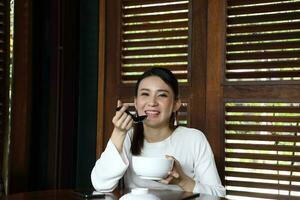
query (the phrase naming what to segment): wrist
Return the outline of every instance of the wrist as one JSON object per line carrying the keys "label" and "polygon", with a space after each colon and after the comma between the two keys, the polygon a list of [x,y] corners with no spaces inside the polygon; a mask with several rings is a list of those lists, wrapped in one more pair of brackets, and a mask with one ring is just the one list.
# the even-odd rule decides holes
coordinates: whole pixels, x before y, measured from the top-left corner
{"label": "wrist", "polygon": [[111,138],[110,138],[112,142],[120,153],[122,152],[123,144],[124,141],[126,136],[126,131],[121,131],[115,128],[112,133]]}
{"label": "wrist", "polygon": [[185,191],[192,192],[194,189],[195,185],[195,181],[191,178],[187,176],[186,177],[182,179],[179,183],[179,186]]}

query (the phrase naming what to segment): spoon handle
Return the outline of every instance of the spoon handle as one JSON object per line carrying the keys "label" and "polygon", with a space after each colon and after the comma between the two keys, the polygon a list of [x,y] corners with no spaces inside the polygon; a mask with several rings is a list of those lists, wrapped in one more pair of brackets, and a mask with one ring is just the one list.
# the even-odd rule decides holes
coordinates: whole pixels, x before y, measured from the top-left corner
{"label": "spoon handle", "polygon": [[[131,116],[131,117],[135,118],[135,117],[132,113],[128,112],[130,111],[126,109],[125,112]],[[123,107],[121,106],[120,106],[116,108],[116,111],[118,111]]]}

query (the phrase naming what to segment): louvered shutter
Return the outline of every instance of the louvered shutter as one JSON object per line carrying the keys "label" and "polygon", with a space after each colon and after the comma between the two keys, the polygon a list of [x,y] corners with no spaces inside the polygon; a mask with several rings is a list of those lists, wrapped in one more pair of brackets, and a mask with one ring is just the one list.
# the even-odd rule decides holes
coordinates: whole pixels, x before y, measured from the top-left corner
{"label": "louvered shutter", "polygon": [[285,1],[274,0],[270,1],[266,0],[259,0],[255,1],[247,0],[228,0],[227,11],[227,43],[226,47],[227,51],[226,58],[227,58],[226,67],[226,79],[229,81],[265,81],[269,80],[273,81],[282,80],[300,80],[300,11],[300,2],[293,0],[283,0]]}
{"label": "louvered shutter", "polygon": [[226,62],[225,66],[224,107],[225,125],[225,183],[229,199],[240,199],[244,196],[265,199],[300,199],[300,107],[299,90],[300,78],[300,1],[288,0],[281,1],[277,0],[227,0]]}
{"label": "louvered shutter", "polygon": [[122,82],[125,83],[135,82],[138,76],[142,74],[147,69],[156,66],[166,67],[172,70],[176,75],[180,82],[188,82],[188,51],[189,27],[188,10],[189,1],[163,0],[122,0],[122,33],[121,43],[122,53],[121,66]]}
{"label": "louvered shutter", "polygon": [[[117,101],[119,98],[123,102],[129,103],[133,102],[135,84],[139,76],[146,70],[152,67],[158,66],[170,69],[179,80],[180,97],[183,103],[179,112],[178,120],[180,124],[200,129],[204,131],[205,123],[205,87],[206,81],[205,77],[206,71],[206,21],[207,16],[206,7],[206,1],[172,0],[122,0],[118,1],[105,1],[105,6],[101,3],[102,15],[102,20],[106,22],[105,31],[100,31],[100,35],[105,34],[105,39],[100,37],[100,50],[106,51],[99,63],[99,74],[98,125],[98,143],[97,156],[101,152],[108,139],[113,128],[111,121],[114,115]],[[108,12],[103,14],[103,9]],[[133,106],[130,111],[134,112]]]}
{"label": "louvered shutter", "polygon": [[[137,79],[143,72],[152,67],[162,67],[170,69],[176,76],[180,83],[188,83],[188,51],[189,29],[188,6],[190,1],[160,0],[141,0],[137,1],[131,0],[122,0],[122,11],[121,22],[122,26],[121,31],[121,84],[127,85],[136,82]],[[187,125],[187,109],[188,103],[184,102],[179,112],[178,120],[181,125]],[[134,112],[134,107],[129,108]]]}
{"label": "louvered shutter", "polygon": [[0,153],[0,169],[2,165],[3,145],[3,140],[6,127],[8,108],[7,109],[8,103],[8,71],[9,49],[9,2],[5,0],[0,0],[0,148],[1,146]]}

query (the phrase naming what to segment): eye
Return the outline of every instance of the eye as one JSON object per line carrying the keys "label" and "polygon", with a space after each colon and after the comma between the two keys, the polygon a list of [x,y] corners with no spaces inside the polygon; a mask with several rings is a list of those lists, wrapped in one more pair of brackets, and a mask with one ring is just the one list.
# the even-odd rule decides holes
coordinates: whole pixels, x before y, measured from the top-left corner
{"label": "eye", "polygon": [[167,97],[169,96],[165,93],[162,93],[157,96],[161,97]]}
{"label": "eye", "polygon": [[141,94],[140,92],[140,96],[146,96],[150,95],[146,92],[142,92]]}

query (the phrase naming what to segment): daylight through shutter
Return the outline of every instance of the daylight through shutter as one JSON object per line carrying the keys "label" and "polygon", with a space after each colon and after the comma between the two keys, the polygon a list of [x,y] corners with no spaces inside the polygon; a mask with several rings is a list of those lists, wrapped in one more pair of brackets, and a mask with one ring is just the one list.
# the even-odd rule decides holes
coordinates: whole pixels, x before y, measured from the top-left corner
{"label": "daylight through shutter", "polygon": [[122,0],[122,37],[121,46],[122,50],[121,57],[121,76],[122,83],[131,83],[136,81],[138,76],[142,74],[148,68],[156,66],[165,67],[171,69],[176,75],[180,82],[188,82],[188,78],[187,74],[188,70],[188,49],[189,29],[188,10],[189,1],[165,0]]}
{"label": "daylight through shutter", "polygon": [[227,11],[227,43],[226,47],[227,51],[226,74],[226,81],[257,81],[300,80],[300,0],[258,0],[254,1],[250,0],[228,0]]}
{"label": "daylight through shutter", "polygon": [[225,156],[225,182],[228,199],[245,199],[250,197],[262,199],[300,199],[300,99],[299,92],[300,78],[300,0],[227,0],[226,54],[224,90],[224,102]]}
{"label": "daylight through shutter", "polygon": [[232,103],[226,103],[225,112],[225,140],[225,158],[227,195],[232,195],[252,197],[267,198],[292,199],[292,196],[300,196],[300,103]]}
{"label": "daylight through shutter", "polygon": [[[8,1],[4,0],[0,0],[0,145],[1,149],[0,151],[0,155],[3,155],[2,151],[3,147],[3,142],[4,134],[6,126],[7,118],[7,110],[8,88],[8,70],[9,48],[9,6]],[[2,166],[2,156],[0,156],[1,160],[0,162],[0,166]]]}

